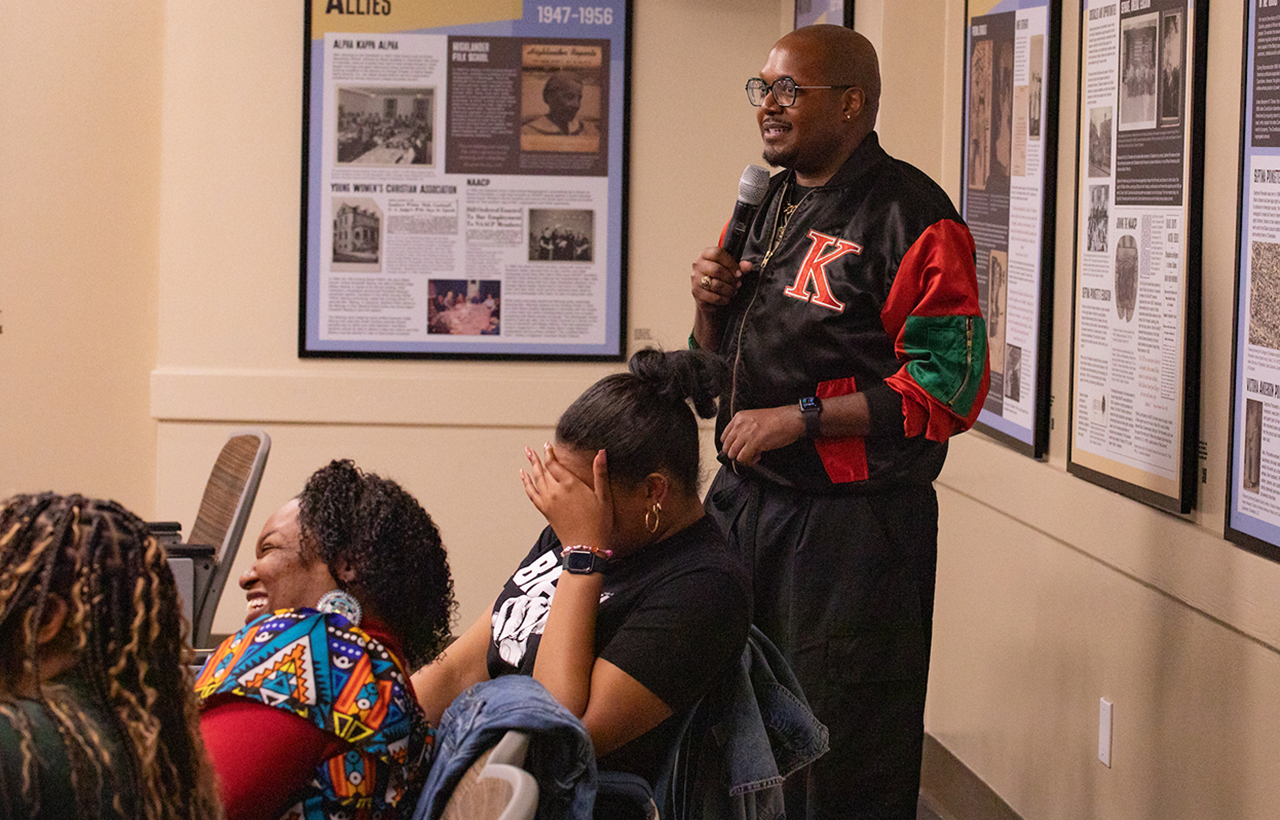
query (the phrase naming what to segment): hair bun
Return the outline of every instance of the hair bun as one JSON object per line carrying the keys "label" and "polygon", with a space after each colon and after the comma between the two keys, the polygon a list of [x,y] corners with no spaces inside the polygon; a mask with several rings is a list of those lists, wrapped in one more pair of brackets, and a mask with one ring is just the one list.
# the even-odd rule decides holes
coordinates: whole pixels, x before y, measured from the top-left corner
{"label": "hair bun", "polygon": [[652,389],[662,399],[673,402],[691,401],[695,410],[701,418],[711,418],[717,413],[716,402],[721,392],[726,367],[720,358],[699,350],[685,350],[666,352],[653,348],[646,348],[636,352],[629,361],[629,371]]}

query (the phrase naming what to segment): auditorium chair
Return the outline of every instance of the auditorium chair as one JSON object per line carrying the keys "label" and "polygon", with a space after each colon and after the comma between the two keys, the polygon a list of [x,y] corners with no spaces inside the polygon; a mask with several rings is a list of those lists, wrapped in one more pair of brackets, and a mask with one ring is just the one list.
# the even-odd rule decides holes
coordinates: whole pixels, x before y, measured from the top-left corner
{"label": "auditorium chair", "polygon": [[536,812],[539,793],[537,783],[531,774],[521,768],[529,745],[529,736],[521,731],[509,730],[493,748],[480,756],[466,771],[450,796],[441,815],[441,820],[532,820]]}
{"label": "auditorium chair", "polygon": [[192,644],[197,650],[209,648],[212,621],[246,527],[270,448],[270,436],[261,429],[241,429],[231,433],[214,463],[189,537],[183,542],[180,524],[175,522],[153,522],[148,526],[168,551],[169,561],[183,599],[183,612],[192,624]]}

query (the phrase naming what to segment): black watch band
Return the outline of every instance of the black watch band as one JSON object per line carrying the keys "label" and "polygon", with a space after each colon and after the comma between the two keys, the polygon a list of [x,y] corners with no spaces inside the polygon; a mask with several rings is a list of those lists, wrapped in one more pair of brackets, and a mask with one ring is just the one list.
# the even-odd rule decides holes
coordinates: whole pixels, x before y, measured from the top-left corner
{"label": "black watch band", "polygon": [[597,573],[606,574],[611,556],[610,552],[606,551],[602,552],[588,546],[579,545],[562,547],[562,566],[565,571],[576,574],[590,574]]}
{"label": "black watch band", "polygon": [[799,399],[799,408],[805,423],[806,437],[814,439],[821,437],[821,425],[820,418],[823,407],[821,399],[815,396]]}

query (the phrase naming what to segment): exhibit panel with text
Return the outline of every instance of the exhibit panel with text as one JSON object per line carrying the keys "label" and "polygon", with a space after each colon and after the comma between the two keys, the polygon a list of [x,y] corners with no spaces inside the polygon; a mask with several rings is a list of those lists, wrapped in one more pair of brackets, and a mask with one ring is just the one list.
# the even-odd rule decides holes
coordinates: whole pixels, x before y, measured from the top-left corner
{"label": "exhibit panel with text", "polygon": [[624,345],[626,141],[628,5],[622,0],[606,0],[588,7],[486,1],[447,11],[424,0],[397,0],[375,15],[342,13],[342,4],[312,2],[307,9],[303,239],[299,355],[315,356],[619,359]]}
{"label": "exhibit panel with text", "polygon": [[1048,449],[1050,332],[1052,309],[1054,204],[1056,200],[1057,109],[1060,3],[1047,0],[1007,0],[997,3],[970,3],[966,34],[967,48],[961,212],[975,240],[979,294],[987,329],[991,384],[977,427],[1027,455],[1042,457]]}
{"label": "exhibit panel with text", "polygon": [[1073,313],[1069,472],[1169,511],[1187,513],[1194,504],[1199,391],[1199,304],[1200,220],[1203,156],[1203,102],[1205,2],[1197,0],[1087,0],[1082,13]]}
{"label": "exhibit panel with text", "polygon": [[1280,560],[1280,3],[1276,0],[1251,0],[1248,4],[1242,92],[1242,138],[1239,232],[1232,384],[1232,415],[1225,537],[1273,560]]}

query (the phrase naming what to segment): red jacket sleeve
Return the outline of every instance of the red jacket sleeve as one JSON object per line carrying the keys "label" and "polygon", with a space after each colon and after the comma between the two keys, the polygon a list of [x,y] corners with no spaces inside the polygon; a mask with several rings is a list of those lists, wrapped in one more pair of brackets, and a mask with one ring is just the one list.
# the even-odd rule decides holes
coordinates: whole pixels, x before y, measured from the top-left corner
{"label": "red jacket sleeve", "polygon": [[976,421],[987,392],[990,374],[986,345],[987,333],[979,305],[973,240],[968,230],[960,223],[944,219],[927,229],[910,248],[901,263],[880,317],[904,366],[885,382],[902,396],[905,435],[925,435],[928,439],[945,443],[950,435],[966,430]]}

